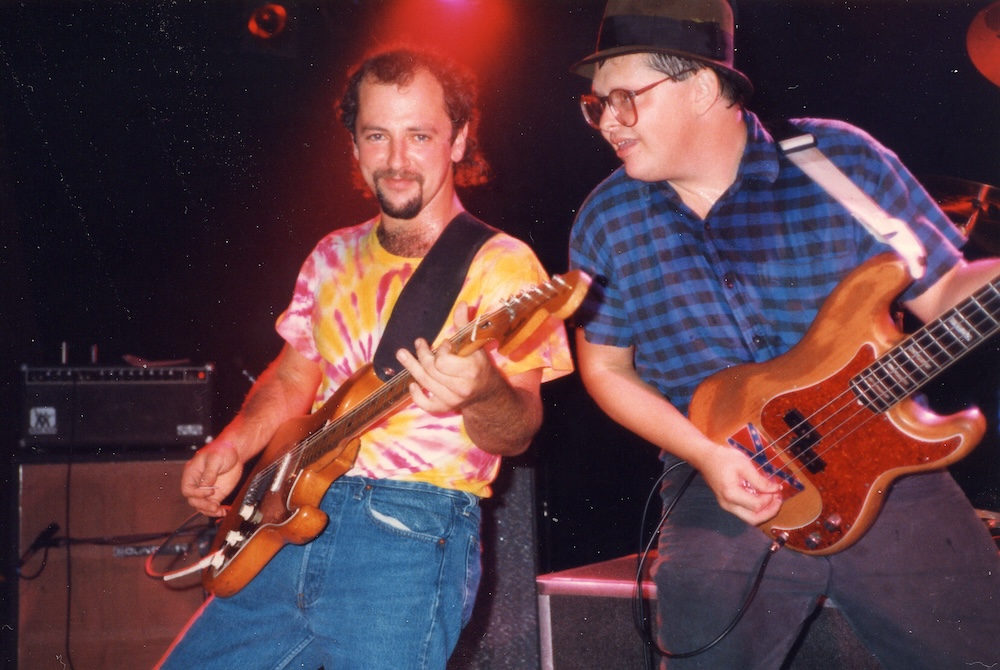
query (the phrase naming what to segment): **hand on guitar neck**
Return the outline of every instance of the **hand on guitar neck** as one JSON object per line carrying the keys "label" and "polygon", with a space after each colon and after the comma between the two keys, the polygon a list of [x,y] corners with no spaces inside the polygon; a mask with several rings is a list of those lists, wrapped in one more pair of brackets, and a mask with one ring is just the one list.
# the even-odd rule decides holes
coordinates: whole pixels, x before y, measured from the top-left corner
{"label": "hand on guitar neck", "polygon": [[[542,419],[542,409],[538,392],[541,382],[541,370],[533,370],[507,378],[499,370],[483,348],[464,354],[447,341],[435,350],[422,338],[415,342],[415,356],[406,350],[399,350],[397,359],[411,375],[413,382],[409,385],[410,397],[418,407],[433,414],[461,411],[467,433],[479,448],[486,452],[507,456],[517,455],[526,450]],[[469,325],[468,308],[464,303],[459,303],[454,324],[460,329]]]}

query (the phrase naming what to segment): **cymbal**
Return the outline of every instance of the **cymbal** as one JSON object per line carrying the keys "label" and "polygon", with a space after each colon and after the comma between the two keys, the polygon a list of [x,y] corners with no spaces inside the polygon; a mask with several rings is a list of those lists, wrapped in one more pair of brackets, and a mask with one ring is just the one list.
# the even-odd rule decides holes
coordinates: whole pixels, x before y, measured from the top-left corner
{"label": "cymbal", "polygon": [[921,179],[922,183],[951,221],[971,240],[988,253],[992,255],[1000,255],[1000,189],[992,186],[956,178],[939,176],[929,176]]}
{"label": "cymbal", "polygon": [[989,5],[979,12],[973,20],[967,32],[966,39],[967,51],[977,70],[994,84],[1000,86],[1000,0]]}

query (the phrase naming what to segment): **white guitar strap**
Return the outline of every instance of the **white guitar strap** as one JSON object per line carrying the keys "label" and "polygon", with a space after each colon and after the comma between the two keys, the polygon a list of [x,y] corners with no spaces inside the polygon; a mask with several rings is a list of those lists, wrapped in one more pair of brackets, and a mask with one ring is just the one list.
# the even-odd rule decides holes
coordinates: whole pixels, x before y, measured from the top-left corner
{"label": "white guitar strap", "polygon": [[912,278],[918,279],[924,275],[926,264],[926,253],[922,244],[907,224],[898,218],[890,217],[869,195],[864,192],[816,147],[815,138],[810,134],[799,131],[797,135],[778,141],[779,146],[788,158],[850,212],[873,236],[892,247],[905,260]]}

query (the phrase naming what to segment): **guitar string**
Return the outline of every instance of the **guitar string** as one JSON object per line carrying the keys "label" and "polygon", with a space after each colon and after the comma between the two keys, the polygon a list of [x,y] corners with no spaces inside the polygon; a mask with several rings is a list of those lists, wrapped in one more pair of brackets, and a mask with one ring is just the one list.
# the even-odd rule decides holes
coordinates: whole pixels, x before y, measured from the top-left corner
{"label": "guitar string", "polygon": [[[870,376],[874,374],[873,370],[887,367],[884,362],[887,359],[897,359],[898,355],[910,341],[908,340],[893,349],[856,376],[855,379],[866,374]],[[933,342],[940,346],[940,338],[930,331],[939,331],[943,329],[946,334],[950,332],[944,324],[944,318],[930,325],[933,326],[941,326],[937,328],[931,327],[917,334],[921,337],[926,340],[928,335]],[[816,460],[831,449],[837,446],[854,431],[861,427],[857,426],[845,435],[834,441],[823,450],[816,454]],[[864,406],[859,406],[852,402],[851,404],[858,407],[857,413],[843,420],[838,426],[834,427],[833,431],[837,431],[845,424],[849,421],[853,420],[860,412],[864,411]],[[792,439],[792,441],[787,448],[777,451],[776,454],[784,455],[792,452],[797,443],[797,440],[802,438]],[[827,423],[837,416],[842,410],[837,408],[830,416],[822,421],[819,425],[828,428]],[[955,356],[942,347],[942,351],[948,355],[952,360],[956,360],[975,347],[969,347],[957,356]],[[841,399],[850,392],[850,388],[833,400],[821,409],[826,409],[834,402]],[[996,330],[996,320],[987,314],[987,318],[995,324],[990,330],[990,334]],[[939,370],[932,375],[928,375],[926,379],[919,383],[924,384],[941,371]],[[776,456],[768,459],[765,465],[772,465],[777,460]],[[866,419],[862,424],[863,426],[880,412],[875,412]],[[802,467],[795,469],[791,469],[794,474],[802,474]],[[801,428],[810,420],[806,418],[803,422],[793,428]],[[805,467],[809,467],[815,460],[803,461]],[[890,407],[901,398],[896,398],[896,400],[888,404],[887,408]],[[778,439],[781,440],[785,439],[790,433],[786,433]],[[819,410],[812,415],[813,420],[819,414]],[[982,339],[989,336],[987,333]],[[977,330],[979,326],[974,326]]]}
{"label": "guitar string", "polygon": [[[907,348],[916,345],[924,352],[928,350],[927,340],[951,359],[916,383],[917,387],[924,385],[942,372],[946,367],[972,350],[1000,328],[1000,323],[991,314],[1000,312],[1000,288],[1000,282],[992,282],[915,334],[892,348],[852,378],[852,381],[863,377],[881,379],[881,385],[885,387],[885,378],[879,378],[876,372],[889,369],[886,361],[896,363],[896,369],[901,370],[898,364],[899,359],[912,360],[905,352]],[[819,431],[820,426],[826,428],[829,435],[837,432],[868,408],[854,401],[859,400],[849,384],[847,389],[770,443],[772,447],[792,435],[796,435],[796,429],[813,429],[806,432]],[[794,449],[804,437],[792,437],[787,447],[780,448],[762,464],[758,464],[758,470],[768,467],[794,475],[802,475],[803,471],[862,427],[916,390],[894,397],[889,393],[889,401],[883,411],[873,411],[863,422],[827,445],[810,459],[801,461],[802,465],[788,468],[780,466],[791,453],[788,463],[795,463]],[[946,325],[956,317],[961,317],[980,338],[971,346],[963,345],[963,350],[955,356],[942,343],[945,336],[954,335],[954,329]],[[815,427],[810,422],[835,403],[842,400],[847,396],[848,404],[834,410]],[[856,406],[856,411],[830,430],[827,424],[851,406]],[[964,313],[966,307],[978,308],[979,320],[974,325],[970,320],[976,316]],[[980,327],[985,323],[987,327],[984,332],[980,332]],[[885,403],[885,397],[875,397]],[[893,375],[890,370],[888,374],[891,380]]]}
{"label": "guitar string", "polygon": [[[365,412],[370,410],[370,406],[378,401],[385,402],[382,398],[392,391],[402,394],[396,389],[405,379],[408,383],[409,373],[405,371],[391,379],[384,385],[380,387],[353,410],[346,414],[329,421],[314,432],[294,445],[281,459],[269,464],[260,470],[255,477],[255,483],[272,476],[281,467],[281,463],[290,457],[299,458],[308,449],[331,433],[341,428],[344,424],[348,424]],[[349,432],[344,438],[350,437]],[[248,493],[253,489],[248,488]]]}
{"label": "guitar string", "polygon": [[[875,411],[862,425],[884,412],[944,371],[951,364],[971,351],[999,329],[1000,324],[990,313],[990,309],[1000,312],[1000,305],[995,304],[994,298],[1000,298],[994,286],[991,285],[976,294],[969,300],[894,347],[853,378],[874,377],[881,380],[887,392],[869,403],[876,406],[875,400],[881,401],[885,407],[880,411]],[[876,372],[889,370],[886,374],[893,380],[893,374],[887,361],[894,364],[896,370],[902,370],[898,360],[913,360],[905,351],[915,345],[926,353],[930,348],[927,341],[950,359],[925,375],[923,379],[916,382],[915,387],[907,388],[897,381],[896,385],[902,387],[903,393],[892,393],[891,384],[885,384],[884,377],[880,377]],[[960,342],[962,349],[956,356],[944,342],[948,336],[953,336],[954,330],[946,324],[959,314],[978,336],[978,340],[970,345]],[[963,307],[977,308],[980,315],[975,324],[970,319],[975,318],[973,314],[963,314]],[[819,453],[817,457],[826,453],[849,436],[850,432]],[[858,404],[859,410],[833,430],[839,430],[845,422],[854,419],[865,407]],[[984,293],[993,293],[986,300],[980,296]],[[840,397],[851,392],[850,386]],[[935,361],[941,356],[930,356]]]}
{"label": "guitar string", "polygon": [[[879,358],[852,379],[864,376],[877,376],[874,371],[888,368],[886,360],[898,361],[900,354],[910,345],[921,340],[925,342],[929,338],[933,344],[937,344],[941,352],[948,356],[951,360],[937,370],[926,376],[918,385],[925,384],[942,371],[945,367],[973,349],[975,345],[965,347],[956,357],[940,342],[944,339],[941,334],[946,335],[953,333],[945,323],[955,315],[950,312],[960,312],[960,308],[956,308],[903,342],[889,350],[886,354]],[[980,294],[992,290],[993,294],[997,295],[995,287],[991,286],[974,295],[969,303],[979,307],[986,317],[994,325],[988,326],[985,333],[981,334],[980,340],[974,344],[980,343],[996,331],[1000,325],[989,313],[984,307],[983,301],[978,299]],[[802,428],[821,412],[815,411],[813,415],[794,427],[792,431],[787,432],[778,439],[784,440],[791,433],[795,433],[794,428]],[[850,436],[850,432],[846,435],[835,441],[815,456],[818,458],[842,442],[846,437]],[[850,387],[819,410],[825,409],[835,402],[842,399],[846,395],[853,395]],[[832,430],[837,431],[847,422],[854,419],[865,407],[861,405],[855,414],[845,419]],[[783,455],[792,452],[797,440],[793,439],[788,448],[775,453]],[[829,418],[822,420],[817,428],[825,424],[835,417],[842,409],[836,409]],[[903,398],[898,397],[888,403],[886,410]],[[992,297],[987,301],[991,304],[985,306],[994,309],[998,308],[992,304]],[[875,411],[862,425],[881,412]],[[765,463],[773,466],[774,456]],[[792,471],[796,474],[801,474],[802,467]],[[805,462],[804,467],[813,464],[815,460]],[[978,332],[981,324],[972,326]],[[927,350],[926,345],[922,345],[922,349]],[[883,398],[876,399],[884,402]],[[874,400],[869,403],[875,405]],[[851,405],[855,404],[852,400]]]}

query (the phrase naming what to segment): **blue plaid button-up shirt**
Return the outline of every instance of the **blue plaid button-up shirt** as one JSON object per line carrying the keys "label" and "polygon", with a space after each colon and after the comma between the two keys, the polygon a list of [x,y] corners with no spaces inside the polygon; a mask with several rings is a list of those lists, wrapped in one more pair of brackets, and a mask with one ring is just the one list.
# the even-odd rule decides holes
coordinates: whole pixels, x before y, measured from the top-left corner
{"label": "blue plaid button-up shirt", "polygon": [[[575,221],[570,240],[570,264],[595,276],[595,287],[576,316],[590,343],[634,348],[637,372],[685,413],[696,386],[710,374],[735,364],[766,361],[786,351],[802,338],[825,299],[849,272],[870,257],[891,249],[874,238],[819,186],[787,160],[753,113],[745,112],[749,138],[736,180],[703,220],[686,207],[668,182],[648,183],[632,179],[620,168],[590,193]],[[904,292],[903,299],[917,296],[960,260],[961,235],[893,153],[859,129],[833,120],[799,119],[793,125],[815,136],[819,149],[891,215],[909,223],[924,244],[929,257],[926,275]]]}

